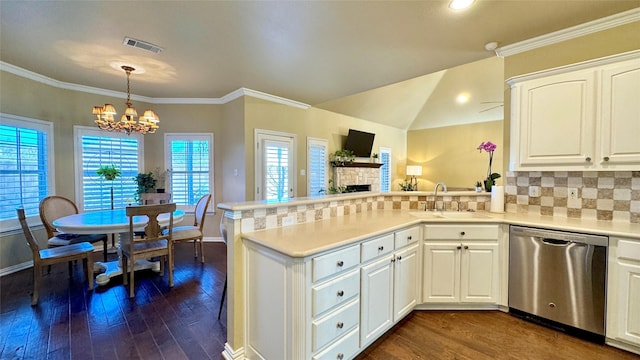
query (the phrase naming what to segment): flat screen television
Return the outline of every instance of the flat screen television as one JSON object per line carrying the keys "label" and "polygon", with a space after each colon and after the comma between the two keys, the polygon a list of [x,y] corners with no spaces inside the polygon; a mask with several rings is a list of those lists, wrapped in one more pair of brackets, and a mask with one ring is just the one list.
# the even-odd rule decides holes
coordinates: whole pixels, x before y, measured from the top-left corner
{"label": "flat screen television", "polygon": [[350,128],[345,145],[345,150],[351,150],[356,157],[370,157],[375,135],[376,134],[355,130]]}

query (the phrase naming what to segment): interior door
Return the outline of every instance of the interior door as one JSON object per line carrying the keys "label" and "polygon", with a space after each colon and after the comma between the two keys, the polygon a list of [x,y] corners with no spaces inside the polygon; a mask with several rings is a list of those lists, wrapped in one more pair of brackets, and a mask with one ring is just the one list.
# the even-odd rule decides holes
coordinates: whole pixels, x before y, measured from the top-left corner
{"label": "interior door", "polygon": [[295,135],[281,133],[267,132],[263,130],[256,130],[256,185],[255,200],[280,200],[294,197],[295,191]]}

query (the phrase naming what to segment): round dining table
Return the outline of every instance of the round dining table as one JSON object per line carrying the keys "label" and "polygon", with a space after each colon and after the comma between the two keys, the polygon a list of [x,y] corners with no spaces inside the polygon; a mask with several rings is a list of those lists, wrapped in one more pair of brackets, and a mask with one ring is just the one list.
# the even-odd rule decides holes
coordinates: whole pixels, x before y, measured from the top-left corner
{"label": "round dining table", "polygon": [[[125,208],[118,209],[94,211],[70,215],[54,220],[53,223],[57,230],[64,233],[81,234],[112,233],[117,233],[119,239],[118,243],[121,244],[129,239],[129,219],[126,214]],[[122,274],[121,253],[118,245],[118,259],[110,262],[95,262],[94,271],[101,272],[96,278],[96,285],[104,285],[108,283],[112,277],[117,276]],[[157,261],[137,260],[134,266],[134,271],[150,269],[159,273],[161,264]],[[143,231],[148,221],[147,216],[133,216],[134,231]],[[176,210],[173,215],[174,217],[174,224],[181,222],[186,214],[181,210]],[[169,224],[169,214],[161,214],[158,218],[160,226],[166,226]]]}

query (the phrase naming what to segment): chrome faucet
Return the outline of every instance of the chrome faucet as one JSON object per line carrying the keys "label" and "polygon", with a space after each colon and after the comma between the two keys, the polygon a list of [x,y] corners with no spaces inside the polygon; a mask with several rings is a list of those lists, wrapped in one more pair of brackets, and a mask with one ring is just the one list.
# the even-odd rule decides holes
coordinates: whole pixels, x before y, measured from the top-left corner
{"label": "chrome faucet", "polygon": [[[439,210],[437,208],[437,201],[438,187],[442,186],[442,188],[445,193],[447,192],[447,188],[445,184],[441,182],[439,182],[435,185],[434,192],[434,205],[433,210],[435,211]],[[443,203],[443,207],[444,209],[444,205]]]}

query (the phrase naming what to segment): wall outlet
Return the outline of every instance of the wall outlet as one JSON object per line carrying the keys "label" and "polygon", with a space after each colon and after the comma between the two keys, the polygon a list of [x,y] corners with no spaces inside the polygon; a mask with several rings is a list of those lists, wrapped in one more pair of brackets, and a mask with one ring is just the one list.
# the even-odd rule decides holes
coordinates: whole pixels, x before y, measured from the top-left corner
{"label": "wall outlet", "polygon": [[540,195],[540,187],[538,186],[530,186],[529,189],[529,196],[532,197],[539,197]]}
{"label": "wall outlet", "polygon": [[579,198],[578,193],[578,189],[576,188],[568,188],[568,199],[571,200],[576,200]]}

